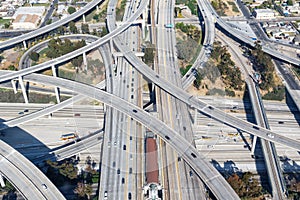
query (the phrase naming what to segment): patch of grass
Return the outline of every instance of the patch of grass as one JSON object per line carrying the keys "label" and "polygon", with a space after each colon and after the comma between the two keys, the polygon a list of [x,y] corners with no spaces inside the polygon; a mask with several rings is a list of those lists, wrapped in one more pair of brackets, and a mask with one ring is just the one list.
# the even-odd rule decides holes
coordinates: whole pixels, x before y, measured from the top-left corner
{"label": "patch of grass", "polygon": [[184,68],[182,68],[184,67],[180,68],[181,75],[184,76],[192,66],[193,65],[189,65]]}
{"label": "patch of grass", "polygon": [[269,92],[262,97],[263,99],[267,100],[271,100],[282,101],[285,97],[285,87],[283,86],[278,86],[277,88],[273,88],[273,91],[271,92]]}
{"label": "patch of grass", "polygon": [[202,45],[199,45],[197,48],[197,50],[193,57],[191,61],[191,63],[194,63],[196,60],[202,48]]}
{"label": "patch of grass", "polygon": [[225,96],[225,91],[222,90],[217,88],[214,88],[210,90],[205,94],[208,95],[216,95]]}
{"label": "patch of grass", "polygon": [[126,4],[126,0],[122,0],[121,3],[120,8],[119,6],[116,10],[116,19],[117,21],[121,21],[123,17]]}
{"label": "patch of grass", "polygon": [[0,24],[2,25],[10,23],[11,20],[10,19],[6,19],[0,18]]}
{"label": "patch of grass", "polygon": [[[20,103],[24,103],[24,99],[22,93],[23,92],[18,91],[17,95],[16,93],[15,95],[12,89],[10,89],[0,88],[0,102],[5,102]],[[31,103],[45,103],[56,102],[56,97],[55,95],[45,94],[34,92],[29,92],[28,96],[30,104]],[[70,97],[62,96],[61,97],[61,101],[63,101],[69,98]]]}
{"label": "patch of grass", "polygon": [[239,10],[235,3],[233,2],[228,2],[228,4],[232,6],[232,11],[235,12],[239,12]]}

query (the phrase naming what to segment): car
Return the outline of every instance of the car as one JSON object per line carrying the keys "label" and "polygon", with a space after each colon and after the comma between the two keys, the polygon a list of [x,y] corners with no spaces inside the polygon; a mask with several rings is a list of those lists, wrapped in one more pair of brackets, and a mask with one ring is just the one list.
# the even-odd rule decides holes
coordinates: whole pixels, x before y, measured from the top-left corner
{"label": "car", "polygon": [[274,135],[270,133],[266,135],[270,138],[274,138]]}
{"label": "car", "polygon": [[192,176],[193,178],[193,172],[191,170],[189,173],[191,178]]}
{"label": "car", "polygon": [[117,174],[120,174],[120,169],[118,169],[117,172]]}
{"label": "car", "polygon": [[123,150],[126,150],[126,145],[123,145]]}
{"label": "car", "polygon": [[284,124],[284,121],[278,121],[278,124]]}
{"label": "car", "polygon": [[24,112],[20,112],[17,114],[22,115],[24,114]]}
{"label": "car", "polygon": [[125,178],[122,178],[122,184],[126,183],[125,182]]}
{"label": "car", "polygon": [[42,186],[46,191],[47,189],[47,188],[46,184],[42,184]]}
{"label": "car", "polygon": [[132,174],[132,168],[129,168],[129,174]]}
{"label": "car", "polygon": [[22,112],[30,112],[28,111],[30,110],[26,109]]}
{"label": "car", "polygon": [[108,199],[107,198],[108,194],[107,196],[107,191],[105,191],[104,194],[104,199]]}
{"label": "car", "polygon": [[129,200],[132,199],[132,196],[130,192],[128,194],[128,198]]}

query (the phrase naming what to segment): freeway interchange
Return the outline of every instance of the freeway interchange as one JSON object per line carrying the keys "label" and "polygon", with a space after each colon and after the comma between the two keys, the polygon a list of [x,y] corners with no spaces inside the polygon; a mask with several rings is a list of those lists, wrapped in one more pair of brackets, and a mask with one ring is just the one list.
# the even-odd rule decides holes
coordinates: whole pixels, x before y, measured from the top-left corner
{"label": "freeway interchange", "polygon": [[[132,118],[158,135],[164,142],[173,148],[164,150],[171,156],[171,150],[175,150],[184,160],[186,164],[180,164],[180,171],[191,167],[217,199],[240,199],[237,195],[216,169],[191,145],[193,138],[190,132],[192,131],[187,122],[176,131],[174,124],[178,118],[179,112],[171,115],[172,121],[165,121],[166,116],[161,116],[161,121],[140,108],[138,91],[129,95],[131,87],[126,93],[126,83],[122,91],[121,75],[122,71],[139,72],[160,89],[156,91],[156,96],[160,98],[162,108],[176,111],[177,107],[184,111],[180,113],[188,119],[187,108],[190,107],[216,120],[220,121],[241,131],[249,133],[269,141],[281,144],[299,151],[300,147],[300,142],[280,135],[264,128],[229,115],[185,92],[182,87],[176,62],[176,53],[172,52],[175,48],[174,30],[163,29],[164,24],[174,21],[172,14],[156,24],[158,28],[158,34],[166,36],[166,43],[158,37],[157,44],[159,49],[167,49],[168,54],[159,51],[159,58],[157,62],[165,66],[171,66],[175,69],[159,70],[154,71],[150,68],[137,57],[133,51],[137,48],[138,38],[130,38],[131,33],[136,33],[138,29],[131,26],[146,8],[148,2],[144,0],[136,4],[127,4],[133,12],[124,17],[125,23],[115,29],[115,8],[116,2],[110,1],[107,11],[108,15],[107,22],[110,33],[80,49],[50,61],[15,72],[2,72],[0,76],[0,82],[22,77],[27,80],[55,86],[68,89],[80,94],[66,101],[53,106],[17,119],[6,122],[1,124],[1,129],[16,126],[44,115],[51,113],[87,96],[102,102],[109,107],[106,111],[106,122],[103,140],[103,145],[107,147],[112,140],[108,135],[114,135],[122,138],[120,142],[128,140],[114,129],[114,124]],[[54,66],[97,48],[103,53],[111,51],[106,43],[113,41],[116,49],[122,53],[123,57],[118,58],[117,78],[111,80],[109,75],[113,75],[110,56],[105,56],[107,70],[106,83],[102,82],[97,87],[106,88],[107,93],[95,87],[72,81],[54,77],[47,77],[33,73]],[[43,183],[38,183],[27,170],[20,167],[11,172],[0,169],[1,173],[9,180],[15,183],[13,179],[14,173],[23,173],[23,180],[34,184],[28,184],[31,193],[22,193],[24,182],[15,185],[26,198],[34,193],[38,195],[37,189],[46,183],[48,187],[47,191],[42,191],[38,199],[53,199],[52,192],[60,199],[65,199],[52,183],[42,175]],[[93,1],[83,9],[66,19],[40,29],[31,34],[25,34],[15,39],[0,43],[0,48],[4,49],[54,29],[82,15],[89,10],[98,5],[100,1]],[[205,24],[206,28],[205,43],[210,44],[214,41],[214,35],[208,35],[213,28],[211,11],[207,11],[211,5],[202,6],[202,15],[209,13]],[[107,173],[103,173],[101,180],[112,181],[103,184],[100,188],[99,199],[105,198],[111,187],[118,187],[114,179],[109,179],[108,174],[113,172],[107,167]],[[10,149],[10,154],[2,154],[2,168],[6,168],[17,159],[9,157],[16,152],[10,147],[3,145],[6,149]],[[118,152],[114,152],[111,148],[105,148],[104,155],[104,161],[113,164],[113,160],[109,160],[111,156],[118,156]],[[284,57],[266,47],[264,50],[274,56],[298,65],[299,61]],[[132,127],[130,131],[138,135],[139,126],[132,122],[122,128]],[[139,85],[138,76],[132,74],[132,90]],[[166,5],[161,6],[169,9],[167,13],[172,13],[173,1],[167,1]],[[26,167],[31,166],[30,162],[21,155],[17,154],[18,158],[22,160]],[[230,31],[223,21],[217,17],[217,23],[230,33]],[[119,195],[113,197],[114,199],[123,197],[127,195],[124,189]],[[204,54],[201,50],[197,63],[203,62]],[[188,82],[186,78],[182,79],[187,82],[183,87],[191,83],[193,76],[190,77]],[[124,171],[128,170],[122,165],[121,156],[117,164],[122,166]],[[178,163],[168,168],[175,170]],[[136,41],[130,48],[127,43]],[[114,123],[114,115],[120,116]],[[123,162],[128,162],[128,158],[123,157]],[[194,184],[187,180],[186,184]],[[235,36],[241,39],[245,36]],[[243,41],[249,43],[248,38]],[[110,177],[119,177],[114,174]],[[66,156],[72,154],[66,152]],[[179,177],[177,184],[181,181]],[[161,109],[159,113],[164,113]],[[174,100],[171,104],[170,99]],[[191,198],[200,198],[195,196]]]}

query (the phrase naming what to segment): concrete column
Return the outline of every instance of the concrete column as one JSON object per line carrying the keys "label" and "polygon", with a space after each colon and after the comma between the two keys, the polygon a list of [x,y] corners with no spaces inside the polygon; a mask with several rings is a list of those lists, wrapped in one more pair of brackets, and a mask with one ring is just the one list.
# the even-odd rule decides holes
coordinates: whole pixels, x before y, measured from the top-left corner
{"label": "concrete column", "polygon": [[25,39],[23,42],[24,49],[26,50],[27,49],[27,45]]}
{"label": "concrete column", "polygon": [[97,13],[99,10],[99,6],[97,4],[96,9]]}
{"label": "concrete column", "polygon": [[[55,87],[55,91],[57,103],[60,103],[60,101],[59,88],[57,87]],[[56,77],[57,77],[56,69],[54,65],[51,66],[53,76]]]}
{"label": "concrete column", "polygon": [[254,136],[252,144],[251,153],[251,155],[254,155],[255,148],[257,141],[257,136]]}
{"label": "concrete column", "polygon": [[29,103],[27,93],[26,92],[26,88],[25,88],[23,80],[21,76],[19,76],[18,79],[19,79],[19,83],[21,87],[22,92],[24,99],[25,103],[28,104]]}
{"label": "concrete column", "polygon": [[3,189],[5,186],[5,184],[2,174],[0,174],[0,184]]}
{"label": "concrete column", "polygon": [[82,17],[83,17],[83,23],[86,23],[86,19],[84,13]]}
{"label": "concrete column", "polygon": [[17,93],[17,89],[15,80],[12,79],[11,81],[14,93],[15,95]]}
{"label": "concrete column", "polygon": [[197,123],[198,110],[196,108],[195,111],[194,120],[193,124],[196,125]]}
{"label": "concrete column", "polygon": [[83,62],[86,72],[88,67],[88,66],[86,53],[84,51],[83,56]]}

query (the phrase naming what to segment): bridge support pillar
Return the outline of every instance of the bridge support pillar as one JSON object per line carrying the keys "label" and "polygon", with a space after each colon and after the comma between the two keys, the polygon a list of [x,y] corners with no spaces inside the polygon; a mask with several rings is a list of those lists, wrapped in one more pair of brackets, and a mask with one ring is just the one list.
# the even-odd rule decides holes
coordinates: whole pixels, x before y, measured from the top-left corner
{"label": "bridge support pillar", "polygon": [[15,95],[17,93],[17,89],[15,80],[12,79],[11,81],[12,85],[12,87]]}
{"label": "bridge support pillar", "polygon": [[251,149],[251,155],[254,155],[254,153],[257,141],[257,136],[254,136]]}
{"label": "bridge support pillar", "polygon": [[0,184],[3,189],[5,186],[5,184],[2,174],[0,174]]}
{"label": "bridge support pillar", "polygon": [[197,123],[198,110],[196,108],[195,111],[194,120],[193,124],[196,125]]}
{"label": "bridge support pillar", "polygon": [[27,49],[27,45],[25,39],[23,42],[24,49],[26,50]]}
{"label": "bridge support pillar", "polygon": [[[55,87],[55,92],[57,103],[60,103],[60,101],[59,88],[57,87]],[[56,77],[57,77],[56,69],[54,65],[51,66],[53,76]]]}
{"label": "bridge support pillar", "polygon": [[86,19],[84,13],[82,17],[83,17],[83,23],[86,23]]}
{"label": "bridge support pillar", "polygon": [[97,4],[96,9],[97,13],[99,10],[99,6]]}
{"label": "bridge support pillar", "polygon": [[88,70],[88,66],[86,53],[84,51],[83,56],[83,62],[86,72]]}
{"label": "bridge support pillar", "polygon": [[28,104],[29,103],[27,94],[26,89],[24,84],[23,79],[20,75],[18,78],[19,79],[19,83],[21,87],[22,92],[24,99],[25,103]]}

